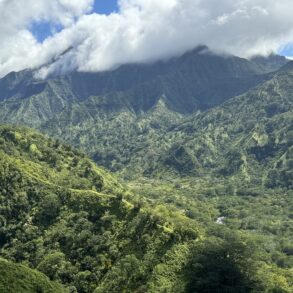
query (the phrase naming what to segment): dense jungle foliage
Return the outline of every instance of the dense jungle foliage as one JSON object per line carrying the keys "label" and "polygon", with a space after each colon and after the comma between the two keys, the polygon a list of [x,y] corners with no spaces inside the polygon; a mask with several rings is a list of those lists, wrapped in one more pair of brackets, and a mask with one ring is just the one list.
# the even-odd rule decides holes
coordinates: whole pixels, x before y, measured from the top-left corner
{"label": "dense jungle foliage", "polygon": [[[80,152],[28,129],[3,126],[0,130],[0,211],[0,256],[10,262],[0,263],[9,269],[0,279],[0,288],[27,288],[25,292],[48,292],[56,286],[55,292],[148,292],[225,292],[290,292],[292,286],[292,232],[289,195],[268,195],[267,199],[251,196],[248,200],[232,196],[223,201],[216,197],[191,199],[184,192],[184,188],[177,185],[169,189],[162,190],[153,184],[154,196],[140,188],[140,194],[132,192],[107,172],[98,167]],[[22,282],[8,286],[12,274],[21,275],[28,271]],[[46,275],[52,281],[62,284],[64,288],[48,281],[42,274]],[[225,217],[225,225],[216,221],[221,216]],[[256,207],[262,222],[255,217]],[[249,202],[254,208],[246,208]],[[23,264],[13,266],[11,262]],[[27,267],[38,270],[31,272]],[[266,201],[266,208],[260,206]],[[282,234],[282,239],[277,238]]]}
{"label": "dense jungle foliage", "polygon": [[55,282],[49,281],[49,278],[43,274],[35,270],[30,269],[24,265],[14,264],[5,260],[0,258],[0,292],[11,293],[21,292],[23,293],[42,292],[55,293],[59,293],[66,292],[65,288]]}
{"label": "dense jungle foliage", "polygon": [[[153,293],[292,293],[293,286],[293,63],[279,56],[256,57],[251,60],[213,54],[204,46],[177,58],[153,63],[124,65],[113,71],[98,73],[77,73],[41,80],[35,79],[33,71],[12,72],[0,80],[0,122],[19,126],[0,125],[0,292],[8,292]],[[43,135],[21,125],[30,126],[47,134]]]}

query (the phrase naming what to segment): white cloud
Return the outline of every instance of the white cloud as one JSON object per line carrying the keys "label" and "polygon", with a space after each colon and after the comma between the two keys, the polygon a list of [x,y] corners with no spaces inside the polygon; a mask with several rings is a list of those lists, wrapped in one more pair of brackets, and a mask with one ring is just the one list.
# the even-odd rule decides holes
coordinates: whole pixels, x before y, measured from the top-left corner
{"label": "white cloud", "polygon": [[72,26],[77,18],[83,15],[90,10],[93,3],[93,0],[32,0],[0,0],[0,40],[1,44],[0,49],[0,77],[14,70],[15,71],[30,67],[35,67],[46,62],[51,54],[51,49],[38,43],[36,39],[28,29],[31,22],[40,22],[44,21],[62,25],[64,27]]}
{"label": "white cloud", "polygon": [[[96,71],[108,69],[123,63],[147,61],[179,54],[200,44],[206,44],[212,49],[231,53],[242,56],[248,56],[259,53],[266,54],[276,50],[283,45],[293,40],[293,0],[159,0],[119,0],[120,11],[107,16],[95,14],[86,14],[94,2],[90,0],[0,0],[0,38],[1,42],[0,53],[0,75],[27,67],[37,67],[52,60],[69,48],[72,48],[53,64],[42,69],[43,76],[52,71],[64,72],[74,69],[86,71]],[[42,44],[38,43],[27,29],[29,22],[44,20],[64,25],[64,29],[60,32],[49,38]]]}

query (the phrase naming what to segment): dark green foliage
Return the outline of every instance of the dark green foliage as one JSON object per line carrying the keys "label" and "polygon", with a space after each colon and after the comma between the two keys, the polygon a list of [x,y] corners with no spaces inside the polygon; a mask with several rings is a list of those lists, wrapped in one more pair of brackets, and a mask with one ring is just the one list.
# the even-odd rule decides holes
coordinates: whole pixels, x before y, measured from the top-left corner
{"label": "dark green foliage", "polygon": [[[0,100],[9,100],[13,103],[7,105],[9,109],[7,114],[20,114],[19,110],[26,106],[32,111],[31,113],[36,119],[20,117],[9,117],[15,121],[21,119],[35,126],[61,113],[65,105],[73,108],[81,106],[78,102],[82,102],[91,97],[96,97],[102,111],[106,113],[123,109],[125,106],[137,113],[148,110],[154,105],[161,95],[165,95],[168,105],[175,110],[189,113],[198,109],[206,109],[218,104],[229,98],[245,91],[265,78],[258,75],[267,71],[254,62],[233,56],[223,56],[211,53],[206,47],[200,47],[179,57],[151,64],[134,64],[122,66],[115,70],[97,73],[84,73],[76,72],[63,77],[51,77],[45,81],[35,80],[32,71],[28,70],[17,73],[12,73],[0,80]],[[84,115],[90,118],[92,108]],[[83,117],[75,117],[79,119]]]}
{"label": "dark green foliage", "polygon": [[64,288],[58,284],[49,280],[46,276],[35,270],[32,270],[25,266],[21,265],[14,264],[5,260],[0,258],[0,292],[7,293],[62,293],[69,292]]}
{"label": "dark green foliage", "polygon": [[203,293],[216,292],[246,293],[248,292],[257,291],[258,281],[256,275],[257,270],[255,266],[256,263],[253,259],[255,255],[253,243],[248,244],[242,240],[233,238],[231,234],[229,238],[224,242],[220,239],[212,238],[201,246],[196,248],[190,262],[190,269],[188,273],[191,275],[190,282],[187,287],[187,292],[199,292]]}
{"label": "dark green foliage", "polygon": [[[237,234],[232,231],[226,231],[223,229],[225,236],[220,238],[215,237],[211,237],[193,250],[186,272],[190,277],[190,281],[187,285],[186,292],[195,293],[199,292],[204,293],[216,292],[223,293],[227,292],[231,293],[266,292],[290,292],[290,287],[285,287],[282,285],[283,281],[281,275],[278,275],[280,272],[268,269],[266,273],[261,270],[265,257],[254,237],[244,237],[244,234]],[[274,282],[269,278],[274,278]]]}
{"label": "dark green foliage", "polygon": [[[208,236],[204,242],[194,249],[189,258],[192,262],[186,273],[193,271],[193,275],[189,279],[192,286],[202,286],[208,275],[207,270],[213,276],[217,276],[217,282],[221,282],[222,271],[221,263],[223,259],[216,260],[217,251],[229,251],[233,248],[232,243],[239,247],[239,253],[237,257],[241,259],[243,270],[246,270],[246,265],[250,264],[257,278],[250,277],[246,280],[244,275],[244,283],[249,285],[254,284],[251,292],[290,292],[293,280],[293,276],[290,270],[293,266],[293,259],[290,255],[290,246],[288,240],[292,242],[293,236],[291,227],[293,198],[291,191],[277,190],[262,191],[256,188],[252,189],[237,190],[233,183],[226,186],[222,185],[221,181],[215,181],[213,186],[207,189],[198,182],[187,179],[167,183],[160,180],[147,182],[139,181],[132,185],[134,190],[157,204],[161,203],[167,205],[169,209],[176,208],[184,211],[188,217],[202,223]],[[198,274],[202,275],[202,284],[194,284],[198,278]],[[197,261],[204,262],[207,266],[202,267],[193,263]],[[228,262],[227,267],[231,269],[230,273],[233,273],[233,265]],[[289,284],[283,287],[284,275]],[[214,286],[210,279],[205,285]],[[261,281],[269,282],[267,286]],[[237,275],[238,268],[234,266]],[[276,284],[271,279],[278,280]],[[240,273],[240,282],[243,278]],[[252,257],[247,259],[247,254]],[[276,287],[280,289],[271,289]],[[209,258],[210,262],[206,262]]]}

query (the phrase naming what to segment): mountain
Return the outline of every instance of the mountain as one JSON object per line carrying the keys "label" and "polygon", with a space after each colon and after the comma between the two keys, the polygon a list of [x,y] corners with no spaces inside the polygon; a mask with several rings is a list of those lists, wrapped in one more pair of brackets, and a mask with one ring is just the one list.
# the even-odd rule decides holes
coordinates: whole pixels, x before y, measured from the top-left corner
{"label": "mountain", "polygon": [[[96,73],[80,73],[76,72],[65,76],[49,77],[45,80],[37,80],[33,71],[27,70],[17,73],[13,72],[0,80],[0,122],[31,126],[86,150],[101,164],[114,171],[123,169],[133,152],[125,155],[125,151],[135,147],[135,140],[137,136],[142,139],[146,138],[148,144],[152,144],[152,134],[159,135],[173,125],[177,125],[184,117],[193,113],[202,112],[221,104],[236,95],[241,94],[271,77],[265,73],[269,71],[255,62],[229,55],[217,55],[211,52],[205,47],[200,47],[179,57],[150,64],[136,64],[124,65],[112,71]],[[115,145],[115,150],[109,149]],[[151,132],[147,138],[147,132]],[[152,152],[151,148],[147,153]]]}
{"label": "mountain", "polygon": [[[244,92],[265,78],[261,67],[253,62],[233,56],[220,56],[208,51],[204,46],[187,53],[180,57],[151,64],[137,64],[123,65],[116,70],[98,73],[73,73],[66,76],[50,77],[46,80],[39,80],[34,77],[34,72],[27,70],[17,73],[13,72],[0,80],[0,89],[1,113],[2,121],[14,123],[23,123],[31,126],[38,127],[73,107],[83,107],[87,100],[94,98],[95,105],[102,114],[127,109],[132,112],[137,113],[146,112],[155,105],[161,96],[165,96],[168,107],[178,113],[189,113],[199,110],[204,110],[219,104],[233,96]],[[91,107],[86,114],[91,115]]]}
{"label": "mountain", "polygon": [[[275,56],[247,60],[232,56],[216,55],[203,46],[179,57],[150,64],[128,64],[108,72],[92,73],[75,72],[65,76],[51,76],[44,80],[37,79],[34,71],[13,72],[0,80],[0,122],[4,124],[17,124],[21,126],[0,125],[0,255],[11,272],[0,277],[0,286],[6,287],[13,279],[12,274],[28,273],[24,282],[14,282],[16,288],[30,284],[27,290],[41,292],[53,286],[72,292],[180,292],[184,293],[207,292],[292,292],[292,223],[293,86],[293,63]],[[23,126],[25,125],[41,130],[45,135]],[[93,162],[84,152],[92,157]]]}
{"label": "mountain", "polygon": [[[195,114],[182,120],[178,126],[172,127],[152,138],[153,142],[151,147],[153,155],[149,160],[148,167],[143,169],[145,173],[162,175],[162,173],[173,173],[173,177],[187,175],[201,180],[206,177],[209,182],[216,178],[227,180],[233,178],[233,183],[238,178],[239,182],[259,186],[274,188],[278,187],[293,188],[292,174],[293,144],[292,136],[293,116],[293,63],[289,63],[269,79],[244,94],[229,100],[221,105],[203,113]],[[138,172],[142,171],[143,162],[142,152],[137,154],[133,153],[129,164]],[[138,139],[133,148],[138,150],[143,149]],[[140,159],[139,163],[135,162]]]}
{"label": "mountain", "polygon": [[[266,187],[270,186],[292,188],[291,171],[292,149],[292,63],[289,63],[275,73],[271,73],[264,81],[240,96],[232,98],[218,106],[206,111],[200,111],[190,114],[183,114],[173,110],[169,107],[166,95],[162,95],[148,111],[137,113],[130,108],[121,104],[116,108],[114,100],[109,96],[103,98],[91,97],[82,102],[74,103],[50,120],[39,126],[41,130],[83,149],[93,157],[95,161],[113,171],[118,171],[126,178],[132,178],[144,176],[162,178],[168,177],[173,178],[179,177],[206,178],[207,184],[215,176],[223,181],[233,177],[239,182]],[[114,108],[108,108],[102,103],[110,103]],[[270,179],[274,178],[276,182],[272,183]],[[232,167],[231,162],[236,165]]]}
{"label": "mountain", "polygon": [[276,71],[285,65],[289,62],[291,61],[286,58],[286,57],[278,55],[272,53],[271,55],[265,56],[258,55],[251,58],[250,60],[260,66],[264,72],[271,72]]}
{"label": "mountain", "polygon": [[[186,211],[158,201],[151,201],[142,195],[138,196],[129,191],[128,187],[121,185],[113,175],[98,167],[81,152],[29,129],[21,127],[0,126],[0,256],[10,261],[0,260],[0,288],[7,292],[14,290],[21,292],[69,292],[157,292],[213,292],[217,290],[224,292],[291,292],[290,258],[284,260],[284,255],[290,255],[290,243],[286,239],[290,232],[286,225],[281,230],[283,243],[279,243],[280,237],[273,236],[277,230],[255,230],[250,234],[246,228],[238,230],[227,221],[227,226],[217,224],[214,219],[200,222],[196,220],[197,216],[187,216]],[[283,204],[272,201],[272,207],[281,206],[270,214],[270,218],[277,217],[284,224],[287,220],[289,204],[284,204],[290,197],[283,194],[279,198]],[[200,204],[204,211],[197,207],[197,213],[203,216],[215,209],[216,205],[201,203],[195,199],[194,203]],[[234,213],[244,207],[235,205]],[[258,215],[266,219],[266,214],[263,212]],[[223,203],[221,209],[230,208]],[[225,203],[229,202],[232,198],[226,197]],[[253,209],[259,208],[259,204],[255,204]],[[169,201],[174,197],[169,194]],[[181,196],[181,204],[185,201]],[[60,283],[66,288],[64,291]],[[269,251],[267,244],[271,245]]]}
{"label": "mountain", "polygon": [[[92,156],[96,162],[113,171],[119,171],[126,178],[141,176],[155,177],[170,176],[230,177],[235,176],[250,182],[256,176],[263,186],[270,186],[269,178],[277,178],[271,174],[279,173],[275,166],[282,166],[283,179],[290,177],[290,138],[285,145],[280,146],[279,138],[281,131],[284,137],[291,132],[289,124],[283,126],[285,119],[292,119],[291,63],[279,56],[255,57],[251,61],[232,56],[222,56],[214,54],[205,47],[200,47],[179,57],[150,64],[140,64],[124,65],[112,71],[97,73],[73,73],[66,76],[52,77],[41,81],[34,78],[34,73],[28,70],[18,73],[12,73],[0,80],[0,120],[4,123],[22,124],[31,126],[80,148]],[[239,166],[233,171],[226,168],[238,156]],[[281,187],[291,187],[291,182],[272,184]],[[284,65],[280,71],[267,73]],[[273,131],[267,130],[274,123]],[[277,161],[286,153],[282,162]]]}
{"label": "mountain", "polygon": [[266,57],[258,56],[248,60],[232,56],[215,55],[205,47],[200,47],[179,57],[150,64],[136,64],[124,65],[112,71],[96,73],[74,73],[64,76],[50,77],[46,80],[37,80],[29,69],[19,73],[12,73],[0,80],[0,119],[3,123],[22,124],[31,126],[82,149],[92,156],[96,162],[113,171],[118,171],[127,179],[144,176],[160,178],[189,177],[204,178],[208,181],[215,176],[223,181],[233,177],[237,181],[250,183],[254,181],[265,187],[280,187],[291,188],[291,152],[292,88],[292,63],[284,57],[273,55]]}

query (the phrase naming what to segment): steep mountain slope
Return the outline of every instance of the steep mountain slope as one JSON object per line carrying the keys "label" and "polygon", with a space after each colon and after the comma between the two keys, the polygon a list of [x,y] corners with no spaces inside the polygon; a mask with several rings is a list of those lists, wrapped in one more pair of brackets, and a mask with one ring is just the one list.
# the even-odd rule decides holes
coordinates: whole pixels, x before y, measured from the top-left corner
{"label": "steep mountain slope", "polygon": [[125,65],[112,72],[108,72],[99,74],[90,74],[76,73],[65,78],[69,81],[78,97],[83,99],[92,96],[101,96],[111,93],[122,93],[122,99],[125,99],[124,103],[128,102],[128,106],[136,112],[145,111],[155,104],[160,96],[165,95],[168,106],[172,109],[177,112],[189,113],[193,111],[205,109],[220,103],[224,100],[236,94],[244,91],[262,79],[256,75],[263,73],[262,69],[256,64],[240,58],[232,56],[221,56],[210,53],[206,47],[200,47],[177,58],[152,64],[142,65]]}
{"label": "steep mountain slope", "polygon": [[[272,78],[241,96],[232,99],[220,106],[205,113],[195,115],[177,127],[168,130],[166,134],[153,144],[160,147],[154,151],[162,155],[156,160],[157,165],[151,169],[160,172],[168,166],[178,175],[186,174],[203,177],[208,174],[209,176],[236,179],[260,186],[293,188],[292,166],[293,144],[292,138],[293,122],[293,67],[291,62],[272,77]],[[161,146],[169,144],[165,150]]]}
{"label": "steep mountain slope", "polygon": [[79,105],[65,110],[58,117],[43,125],[40,129],[53,135],[61,137],[66,141],[81,147],[91,154],[96,161],[114,171],[120,171],[126,178],[135,176],[178,177],[188,176],[201,179],[205,177],[208,182],[215,177],[225,180],[237,180],[248,184],[266,187],[281,187],[292,188],[292,183],[290,170],[292,161],[292,124],[293,86],[292,63],[289,63],[269,79],[241,96],[231,99],[222,105],[207,112],[184,115],[173,111],[168,107],[165,95],[161,97],[149,111],[137,114],[126,107],[117,112],[109,110],[106,114],[95,97],[88,99]]}
{"label": "steep mountain slope", "polygon": [[123,172],[126,177],[131,177],[135,174],[151,175],[176,171],[184,175],[188,174],[198,168],[197,174],[202,174],[203,166],[188,149],[175,147],[174,141],[182,141],[176,127],[185,121],[191,113],[196,117],[198,113],[221,104],[228,99],[247,90],[260,83],[271,78],[273,74],[265,75],[260,74],[277,68],[288,61],[275,55],[266,59],[258,57],[250,61],[232,56],[221,56],[210,53],[206,47],[200,47],[177,58],[152,64],[142,64],[124,65],[113,71],[98,73],[76,73],[56,78],[52,77],[44,81],[36,80],[32,72],[28,70],[18,73],[12,73],[0,80],[0,122],[29,125],[81,148],[91,155],[100,164],[114,171]]}
{"label": "steep mountain slope", "polygon": [[[231,56],[220,56],[210,53],[203,47],[171,60],[147,65],[125,65],[111,72],[97,73],[74,73],[67,76],[40,81],[35,80],[31,71],[12,73],[0,81],[1,94],[0,111],[0,120],[4,122],[29,125],[81,148],[91,155],[98,163],[114,171],[120,171],[127,178],[138,176],[164,177],[185,176],[199,177],[208,179],[215,176],[224,180],[229,179],[250,183],[254,181],[264,187],[290,187],[291,141],[290,141],[292,109],[292,64],[288,63],[279,72],[266,75],[258,74],[272,70],[287,62],[286,59],[276,56],[265,58],[258,57],[250,61]],[[224,102],[225,100],[256,85],[260,85],[241,96]],[[201,113],[201,111],[221,104],[226,102],[218,108]]]}
{"label": "steep mountain slope", "polygon": [[[135,198],[125,191],[110,174],[98,168],[82,154],[27,129],[22,128],[0,127],[0,134],[0,250],[0,256],[15,262],[23,262],[44,273],[52,280],[58,281],[70,287],[71,292],[117,292],[124,289],[129,292],[146,291],[142,288],[149,288],[147,292],[163,292],[163,284],[158,283],[162,273],[158,271],[161,266],[169,265],[164,272],[164,277],[170,288],[177,283],[179,292],[183,292],[188,280],[183,273],[191,250],[202,237],[201,230],[196,222],[187,218],[184,214],[170,210],[164,215],[159,207],[153,211],[143,204],[142,200],[134,204]],[[4,284],[11,276],[6,276],[3,280]],[[125,201],[127,195],[132,202]],[[169,263],[170,259],[176,260],[173,264]]]}
{"label": "steep mountain slope", "polygon": [[[292,281],[289,267],[290,261],[284,261],[279,265],[274,262],[281,261],[285,253],[290,254],[290,244],[282,243],[281,250],[266,250],[266,240],[275,241],[273,238],[246,232],[204,221],[208,233],[205,233],[202,226],[184,211],[157,202],[147,203],[143,197],[136,197],[119,184],[113,176],[98,167],[80,152],[28,129],[1,126],[0,134],[0,256],[15,262],[21,262],[47,275],[50,279],[64,284],[70,292],[183,292],[212,292],[215,288],[233,293],[242,292],[290,292]],[[50,286],[56,286],[56,293],[61,287],[47,282],[40,273],[31,271],[22,266],[9,264],[7,272],[0,277],[0,286],[26,271],[28,275],[20,281],[14,282],[14,286],[23,286],[28,283],[28,290],[33,290],[37,286],[36,292],[50,292]],[[288,233],[287,229],[283,229],[283,233]],[[214,207],[208,206],[209,211]],[[11,276],[12,271],[17,275]]]}
{"label": "steep mountain slope", "polygon": [[91,113],[91,108],[82,109],[87,106],[86,100],[94,96],[95,106],[102,113],[117,112],[127,109],[132,112],[137,113],[145,112],[154,106],[161,96],[165,96],[166,103],[173,111],[181,113],[189,113],[199,110],[204,110],[219,104],[233,96],[244,92],[267,77],[261,75],[264,71],[261,66],[253,62],[233,56],[223,56],[212,54],[206,47],[201,47],[180,57],[151,64],[140,64],[124,65],[115,70],[101,73],[73,73],[66,76],[48,78],[47,80],[38,80],[33,77],[34,72],[28,70],[18,73],[11,73],[0,80],[0,112],[1,122],[21,123],[31,126],[38,127],[52,119],[56,119],[64,110],[68,112],[73,108],[79,108],[81,112],[86,114]]}
{"label": "steep mountain slope", "polygon": [[269,73],[270,72],[276,71],[285,65],[289,62],[291,61],[286,58],[287,57],[277,55],[275,54],[271,54],[268,56],[255,56],[250,59],[253,62],[260,66],[261,66],[262,70]]}

